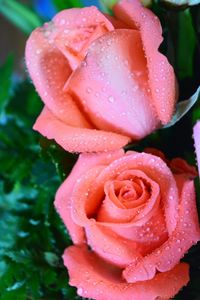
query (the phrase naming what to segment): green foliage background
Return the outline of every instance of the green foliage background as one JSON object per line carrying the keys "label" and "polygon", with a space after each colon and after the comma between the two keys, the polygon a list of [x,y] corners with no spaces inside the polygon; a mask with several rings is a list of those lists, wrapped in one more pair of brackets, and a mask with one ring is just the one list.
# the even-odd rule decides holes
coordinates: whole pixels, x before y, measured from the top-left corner
{"label": "green foliage background", "polygon": [[[32,126],[42,107],[42,103],[29,79],[16,84],[13,79],[13,57],[9,55],[7,60],[0,68],[0,157],[1,164],[0,175],[0,300],[23,300],[28,299],[35,300],[80,299],[76,294],[76,290],[68,286],[68,274],[63,265],[61,256],[64,250],[71,242],[67,233],[53,206],[54,195],[58,187],[70,171],[78,156],[65,152],[52,141],[48,141],[32,131]],[[155,1],[152,8],[162,21],[165,39],[161,49],[168,57],[175,68],[180,88],[180,100],[186,99],[193,94],[200,83],[200,50],[199,43],[200,21],[200,6],[182,10],[171,10],[161,5],[159,1]],[[132,149],[142,150],[146,147],[156,147],[164,151],[169,158],[179,156],[185,158],[190,164],[195,164],[195,159],[192,136],[192,126],[200,116],[200,104],[198,100],[188,114],[181,119],[175,126],[157,131],[142,141],[138,146],[127,146]],[[27,34],[36,26],[42,23],[38,16],[25,5],[21,11],[22,3],[11,1],[0,1],[0,12],[7,16],[10,8],[9,19]],[[191,249],[184,259],[191,265],[191,283],[178,294],[175,299],[200,300],[200,245],[198,244]],[[197,204],[200,213],[200,189],[198,178],[196,182],[197,194]],[[54,1],[58,9],[63,9],[64,1]],[[81,2],[70,0],[68,6],[78,6]]]}

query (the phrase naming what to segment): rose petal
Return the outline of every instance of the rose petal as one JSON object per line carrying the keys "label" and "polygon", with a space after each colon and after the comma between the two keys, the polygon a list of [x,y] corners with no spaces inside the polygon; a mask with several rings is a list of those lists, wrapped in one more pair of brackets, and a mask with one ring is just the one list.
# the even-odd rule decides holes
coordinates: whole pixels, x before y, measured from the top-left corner
{"label": "rose petal", "polygon": [[113,7],[114,15],[121,20],[126,23],[132,28],[138,28],[140,32],[145,53],[147,59],[148,69],[149,83],[152,95],[152,103],[155,107],[158,115],[163,124],[165,124],[169,122],[171,118],[174,111],[174,107],[176,99],[176,92],[175,75],[172,67],[165,56],[158,51],[159,47],[163,39],[162,36],[162,29],[159,21],[157,17],[149,10],[143,7],[139,0],[122,0]]}
{"label": "rose petal", "polygon": [[124,281],[123,280],[120,275],[120,270],[109,265],[100,259],[93,253],[85,248],[87,247],[77,247],[73,246],[66,249],[66,250],[63,256],[64,264],[68,268],[70,279],[70,285],[77,287],[79,296],[100,300],[110,300],[111,294],[113,299],[120,300],[122,299],[127,300],[135,299],[140,300],[154,300],[159,298],[166,299],[172,298],[180,289],[188,283],[189,279],[189,268],[187,264],[183,263],[179,264],[173,269],[164,273],[157,274],[154,279],[141,283],[129,284]]}
{"label": "rose petal", "polygon": [[73,126],[78,127],[82,127],[91,128],[90,124],[87,121],[76,105],[73,99],[67,93],[63,91],[64,84],[69,77],[71,73],[71,69],[66,59],[62,53],[56,48],[54,44],[49,44],[48,37],[45,36],[46,33],[45,28],[39,28],[33,31],[27,42],[26,47],[26,62],[29,73],[38,92],[40,96],[49,109],[52,111],[55,116],[67,124]]}
{"label": "rose petal", "polygon": [[165,220],[163,214],[163,210],[160,208],[156,213],[148,222],[143,225],[139,227],[134,226],[125,228],[120,226],[115,226],[115,228],[112,228],[112,231],[122,238],[127,241],[127,247],[133,248],[132,247],[131,243],[132,241],[136,242],[137,248],[139,252],[142,256],[144,256],[150,253],[161,245],[168,239],[168,235],[166,227]]}
{"label": "rose petal", "polygon": [[98,253],[99,256],[103,258],[107,261],[109,261],[114,265],[122,267],[126,267],[128,265],[132,262],[135,262],[143,257],[140,255],[141,247],[134,241],[124,238],[117,234],[109,228],[105,227],[100,224],[96,224],[95,222],[90,222],[90,225],[85,227],[85,231],[88,245],[91,247],[94,252]]}
{"label": "rose petal", "polygon": [[151,188],[151,194],[147,200],[141,205],[128,209],[121,208],[114,205],[111,197],[109,197],[109,188],[107,184],[105,187],[105,192],[107,196],[100,207],[98,212],[97,219],[100,222],[106,222],[119,224],[120,223],[125,223],[129,222],[135,226],[140,226],[146,223],[152,216],[158,208],[160,201],[160,197],[159,193],[160,193],[159,187],[157,183],[153,181],[142,172],[137,170],[126,171],[119,175],[117,179],[121,182],[126,179],[133,178],[133,182],[135,176],[139,177],[146,181],[150,184]]}
{"label": "rose petal", "polygon": [[144,149],[144,152],[151,154],[155,156],[156,156],[160,157],[168,166],[168,162],[169,162],[165,156],[165,154],[161,151],[155,148],[148,147]]}
{"label": "rose petal", "polygon": [[[120,227],[129,228],[133,226],[134,222],[116,224],[108,222],[101,222],[95,221],[94,217],[96,216],[98,208],[102,201],[104,194],[104,183],[111,179],[115,178],[116,174],[121,174],[128,169],[138,169],[142,171],[159,184],[161,191],[162,199],[165,211],[167,227],[170,234],[176,226],[177,220],[178,199],[179,199],[175,181],[170,171],[164,162],[160,158],[144,153],[133,153],[132,156],[129,152],[129,155],[122,157],[103,169],[98,176],[94,176],[92,171],[90,170],[83,175],[75,185],[72,195],[72,202],[73,209],[72,213],[74,222],[79,225],[85,227],[88,242],[93,249],[103,257],[109,260],[110,259],[116,264],[125,264],[137,259],[143,251],[144,245],[139,245],[123,237],[120,237],[113,232]],[[166,237],[166,232],[163,232],[163,226],[159,236],[162,239],[158,242],[163,242]],[[90,207],[91,212],[88,216],[88,210],[86,206]],[[105,250],[105,244],[108,246],[108,251]],[[84,185],[87,180],[88,186]],[[104,244],[103,241],[107,240]]]}
{"label": "rose petal", "polygon": [[179,263],[180,260],[192,245],[196,243],[200,238],[200,230],[199,226],[197,213],[196,209],[195,192],[193,181],[185,181],[182,191],[181,195],[181,199],[179,215],[179,219],[176,227],[174,231],[170,236],[168,240],[159,248],[155,251],[148,255],[143,259],[137,263],[131,264],[124,270],[123,275],[125,279],[129,282],[145,281],[151,279],[155,276],[157,270],[161,272],[165,272],[169,270]]}
{"label": "rose petal", "polygon": [[123,153],[123,150],[122,150],[105,153],[91,154],[84,154],[80,155],[78,160],[75,165],[71,173],[63,183],[57,192],[54,204],[58,212],[66,226],[74,243],[77,244],[84,242],[84,235],[82,227],[75,224],[71,217],[71,195],[75,184],[78,178],[88,170],[88,169],[93,168],[97,165],[106,165],[110,163],[114,160],[122,156],[124,152]]}
{"label": "rose petal", "polygon": [[[129,154],[115,161],[103,170],[100,175],[96,178],[94,183],[92,189],[90,197],[92,203],[92,199],[98,199],[100,204],[104,195],[104,190],[103,190],[105,182],[115,179],[116,175],[128,170],[139,170],[144,172],[148,177],[157,182],[160,188],[161,194],[161,200],[163,204],[168,232],[171,233],[175,229],[177,222],[178,218],[178,214],[177,212],[179,203],[179,198],[175,180],[170,170],[164,162],[159,158],[155,156],[145,153],[135,153],[135,152],[131,155],[129,151]],[[76,186],[77,192],[79,196],[74,193],[72,196],[74,199],[74,203],[78,202],[77,203],[78,207],[76,216],[74,216],[79,225],[84,226],[88,222],[87,218],[85,214],[85,210],[81,211],[80,207],[78,203],[84,203],[85,200],[82,197],[79,191],[79,186],[81,190],[82,188],[80,182]],[[122,223],[119,225],[123,227],[134,225],[131,223]],[[102,223],[106,226],[115,226],[115,224],[107,222]],[[82,217],[80,218],[79,213]]]}
{"label": "rose petal", "polygon": [[165,224],[163,219],[158,212],[156,218],[152,219],[147,223],[143,226],[139,227],[129,227],[122,227],[121,223],[117,225],[107,227],[102,224],[106,223],[101,223],[95,222],[91,220],[89,226],[85,226],[85,230],[88,244],[97,253],[103,258],[115,265],[117,265],[121,267],[125,267],[134,262],[136,263],[144,255],[149,253],[161,245],[167,238],[167,234]]}
{"label": "rose petal", "polygon": [[64,10],[56,15],[53,19],[54,24],[56,28],[55,33],[55,39],[54,39],[56,46],[60,49],[67,59],[72,69],[76,69],[87,53],[88,48],[92,41],[98,38],[107,32],[114,29],[111,23],[95,6],[91,6],[80,9],[72,9]]}
{"label": "rose petal", "polygon": [[[115,17],[105,13],[104,15],[105,15],[107,19],[111,22],[115,29],[130,29],[130,28],[127,24],[122,21],[115,18]],[[135,29],[137,29],[136,27]]]}
{"label": "rose petal", "polygon": [[200,175],[200,121],[198,121],[194,127],[193,132],[194,140],[194,144],[196,152],[197,162],[199,173]]}
{"label": "rose petal", "polygon": [[53,139],[66,150],[70,152],[100,152],[105,151],[105,152],[114,150],[119,149],[126,145],[129,141],[128,137],[117,134],[111,132],[107,132],[93,129],[81,128],[70,126],[64,123],[58,119],[45,107],[36,121],[33,128],[49,139]]}
{"label": "rose petal", "polygon": [[181,174],[186,173],[189,178],[193,179],[198,175],[197,171],[195,167],[188,164],[184,159],[179,158],[176,158],[172,159],[169,165],[170,165],[170,169],[171,169],[173,173],[177,174]]}
{"label": "rose petal", "polygon": [[68,93],[78,98],[90,119],[95,126],[103,130],[108,130],[121,133],[130,136],[134,139],[140,139],[157,128],[160,123],[151,104],[151,96],[149,93],[148,79],[146,69],[146,60],[144,55],[139,33],[135,30],[119,29],[106,34],[92,43],[89,49],[88,54],[84,62],[71,76],[66,85],[66,89]]}

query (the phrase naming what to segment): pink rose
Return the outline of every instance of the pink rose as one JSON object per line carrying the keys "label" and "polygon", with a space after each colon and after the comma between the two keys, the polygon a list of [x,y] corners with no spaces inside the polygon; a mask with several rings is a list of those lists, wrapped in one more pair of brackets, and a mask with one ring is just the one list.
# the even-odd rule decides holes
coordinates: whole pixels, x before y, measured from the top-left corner
{"label": "pink rose", "polygon": [[193,131],[194,133],[194,138],[195,144],[194,144],[196,152],[197,162],[199,173],[199,177],[200,175],[200,120],[199,120],[194,127]]}
{"label": "pink rose", "polygon": [[173,69],[165,56],[160,53],[158,49],[163,39],[161,26],[157,17],[149,10],[143,7],[139,0],[123,0],[113,7],[114,17],[102,14],[95,6],[79,9],[71,9],[65,10],[56,15],[51,22],[47,23],[41,28],[36,29],[31,35],[27,43],[26,52],[26,63],[32,80],[45,105],[33,128],[50,139],[55,139],[65,150],[73,152],[92,152],[116,150],[124,146],[132,140],[139,140],[160,126],[169,122],[173,114],[175,101],[175,77]]}
{"label": "pink rose", "polygon": [[[191,246],[200,240],[200,231],[196,209],[194,184],[192,178],[197,173],[182,160],[165,163],[160,157],[147,153],[139,153],[131,151],[124,153],[123,149],[114,152],[95,154],[82,154],[69,176],[59,189],[56,196],[55,205],[57,210],[66,226],[74,244],[65,250],[63,257],[65,265],[69,271],[70,285],[77,287],[79,296],[100,300],[120,299],[133,300],[170,299],[189,281],[189,266],[185,263],[179,263],[181,259]],[[170,168],[172,164],[174,173]]]}

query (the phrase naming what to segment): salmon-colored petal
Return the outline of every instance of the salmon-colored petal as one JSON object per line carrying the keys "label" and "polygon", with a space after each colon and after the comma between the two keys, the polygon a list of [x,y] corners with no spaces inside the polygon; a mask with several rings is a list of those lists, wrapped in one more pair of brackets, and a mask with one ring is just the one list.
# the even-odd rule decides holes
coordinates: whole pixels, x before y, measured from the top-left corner
{"label": "salmon-colored petal", "polygon": [[142,6],[141,1],[137,0],[121,0],[113,7],[114,13],[116,17],[126,23],[132,28],[137,28],[140,32],[143,45],[146,56],[148,67],[149,86],[151,90],[152,98],[152,103],[155,107],[158,115],[163,124],[165,124],[169,122],[171,118],[174,111],[174,107],[176,99],[176,92],[175,75],[172,67],[169,63],[166,57],[159,52],[159,47],[163,39],[162,36],[162,29],[159,21],[157,17],[148,9]]}
{"label": "salmon-colored petal", "polygon": [[74,223],[71,216],[71,207],[72,205],[71,200],[71,196],[74,186],[76,182],[85,172],[94,167],[100,165],[106,165],[110,163],[114,160],[122,156],[124,152],[123,153],[123,149],[118,151],[105,153],[91,154],[84,154],[80,155],[78,160],[73,168],[72,172],[70,174],[61,186],[57,192],[54,204],[58,212],[67,228],[72,239],[75,244],[79,244],[84,242],[85,240],[83,228]]}
{"label": "salmon-colored petal", "polygon": [[107,261],[109,261],[114,265],[122,267],[127,267],[130,263],[135,262],[142,258],[141,251],[142,247],[132,240],[127,239],[115,233],[112,229],[101,225],[94,222],[90,222],[90,225],[85,227],[85,231],[88,245],[92,248],[92,250]]}
{"label": "salmon-colored petal", "polygon": [[198,177],[198,173],[195,167],[188,164],[184,159],[178,158],[173,158],[169,164],[171,169],[173,173],[177,174],[181,174],[185,173],[189,178],[194,179],[197,175]]}
{"label": "salmon-colored petal", "polygon": [[[109,192],[109,188],[108,183],[105,187],[105,191],[107,196],[103,202],[98,212],[96,219],[101,222],[118,223],[122,223],[129,222],[129,225],[132,224],[135,226],[140,226],[146,223],[156,212],[160,203],[160,192],[158,184],[145,175],[143,172],[136,170],[135,171],[131,170],[126,172],[121,173],[118,178],[119,182],[123,183],[123,180],[126,180],[124,184],[129,180],[133,182],[135,177],[141,178],[146,181],[149,185],[151,192],[147,199],[144,199],[143,203],[129,209],[127,208],[120,208],[113,204],[112,198]],[[135,202],[133,199],[133,203]]]}
{"label": "salmon-colored petal", "polygon": [[[143,226],[139,227],[134,227],[134,226],[126,228],[119,225],[107,227],[100,223],[90,222],[89,226],[86,226],[85,229],[88,245],[97,253],[103,258],[108,261],[115,265],[122,267],[126,267],[130,264],[142,259],[143,255],[149,254],[152,251],[161,245],[167,238],[167,234],[165,224],[163,224],[163,220],[159,213],[153,220],[153,218]],[[155,225],[157,228],[152,227]]]}
{"label": "salmon-colored petal", "polygon": [[197,162],[199,173],[200,176],[200,121],[198,121],[194,127],[193,132],[194,140],[194,144],[196,152]]}
{"label": "salmon-colored petal", "polygon": [[167,299],[171,298],[177,294],[180,289],[188,283],[189,279],[189,266],[184,263],[179,264],[173,269],[167,272],[158,274],[151,280],[145,282],[130,284],[126,283],[121,277],[121,273],[120,269],[115,268],[102,260],[92,252],[87,250],[86,247],[81,247],[73,246],[66,249],[66,250],[63,256],[64,263],[68,270],[70,278],[70,285],[77,287],[77,292],[79,296],[98,300],[110,300],[111,295],[113,299],[120,300],[122,299],[127,300],[137,299],[138,300],[146,300]]}
{"label": "salmon-colored petal", "polygon": [[53,139],[66,150],[70,152],[100,152],[105,151],[105,152],[119,149],[126,145],[130,140],[128,137],[110,132],[107,132],[99,130],[84,128],[74,127],[66,124],[61,121],[57,118],[45,107],[36,121],[33,128],[49,139]]}
{"label": "salmon-colored petal", "polygon": [[140,261],[136,263],[131,264],[127,267],[123,273],[124,277],[128,282],[132,282],[143,281],[151,279],[155,276],[157,270],[161,272],[165,272],[169,270],[179,263],[180,260],[188,250],[189,248],[200,240],[200,231],[197,213],[196,208],[195,190],[194,186],[193,181],[186,181],[183,187],[181,195],[181,201],[179,211],[179,219],[176,227],[174,231],[166,242],[159,248],[155,251],[148,255]]}
{"label": "salmon-colored petal", "polygon": [[149,147],[148,147],[144,149],[144,152],[160,157],[168,166],[168,162],[167,158],[166,158],[164,153],[158,149]]}
{"label": "salmon-colored petal", "polygon": [[84,108],[85,112],[96,127],[104,130],[108,130],[121,133],[129,136],[133,139],[140,139],[154,130],[158,127],[160,123],[158,119],[151,100],[151,96],[149,88],[146,61],[141,42],[139,32],[135,30],[119,29],[106,34],[92,43],[89,49],[88,54],[82,65],[76,69],[66,84],[66,90],[72,95],[77,97]]}
{"label": "salmon-colored petal", "polygon": [[[143,216],[142,220],[122,220],[127,222],[125,224],[121,220],[122,216],[119,216],[120,221],[113,223],[108,216],[102,220],[98,217],[104,194],[104,181],[101,181],[101,188],[98,182],[98,191],[94,194],[94,190],[97,185],[98,178],[106,167],[99,164],[93,168],[85,171],[83,175],[79,177],[74,187],[71,197],[71,213],[74,223],[85,228],[87,242],[92,248],[96,252],[103,258],[123,267],[141,258],[141,254],[147,253],[150,249],[153,250],[157,246],[164,242],[167,236],[165,228],[165,222],[159,218],[159,214],[157,206],[157,195],[152,186],[152,199],[149,201],[152,202],[153,208],[152,210],[157,213],[157,223],[150,221],[146,224],[152,215],[147,212],[150,217]],[[142,229],[141,232],[137,232],[131,227],[140,225],[145,224]],[[155,223],[156,227],[159,223],[159,231],[151,230],[151,229],[154,224]],[[137,174],[141,176],[141,172],[137,171]],[[147,208],[151,210],[150,203]],[[117,232],[121,227],[121,233]],[[156,202],[154,205],[154,196]],[[136,241],[133,239],[137,236]],[[158,233],[157,237],[154,235]],[[111,164],[107,167],[110,168]],[[113,173],[111,169],[111,175]]]}
{"label": "salmon-colored petal", "polygon": [[69,125],[77,127],[84,127],[89,128],[91,127],[79,109],[70,95],[63,91],[64,84],[71,74],[71,69],[64,55],[59,51],[51,40],[45,35],[48,31],[44,25],[44,28],[39,28],[33,31],[26,44],[26,64],[31,78],[40,96],[44,102],[57,118],[58,118]]}
{"label": "salmon-colored petal", "polygon": [[[127,24],[120,20],[116,18],[115,17],[105,13],[104,15],[105,15],[107,19],[111,22],[115,29],[130,29],[130,28]],[[137,29],[136,27],[135,29]]]}
{"label": "salmon-colored petal", "polygon": [[75,178],[71,178],[69,177],[60,187],[57,192],[54,204],[56,208],[56,209],[63,221],[65,225],[74,244],[81,244],[85,242],[85,240],[86,242],[84,229],[80,226],[79,226],[72,220],[71,213],[71,196],[70,198],[73,189],[73,185],[75,180]]}
{"label": "salmon-colored petal", "polygon": [[[123,227],[119,225],[120,226],[111,227],[114,233],[125,241],[126,241],[127,247],[131,249],[134,248],[138,250],[141,255],[144,256],[150,253],[154,250],[162,245],[168,238],[168,233],[166,227],[165,220],[163,214],[163,210],[160,208],[152,218],[142,226]],[[136,246],[134,247],[133,247],[132,242],[134,241]]]}
{"label": "salmon-colored petal", "polygon": [[[145,153],[139,153],[133,152],[133,154],[129,154],[115,161],[105,168],[95,180],[91,194],[91,199],[100,199],[101,202],[104,197],[104,191],[103,189],[104,185],[107,181],[115,179],[117,175],[125,171],[130,170],[139,170],[145,173],[145,174],[159,185],[161,197],[161,201],[163,205],[168,232],[171,233],[175,228],[177,223],[178,217],[179,196],[175,180],[170,170],[164,162],[159,158],[155,156]],[[124,223],[126,224],[121,223],[120,226],[131,226],[134,224]],[[105,226],[110,226],[111,224],[108,222],[104,223]],[[79,224],[84,226],[85,221]],[[72,196],[76,199],[76,195]],[[116,225],[112,223],[112,227]],[[76,218],[80,221],[79,217]],[[83,201],[79,199],[80,202]]]}
{"label": "salmon-colored petal", "polygon": [[107,32],[114,29],[112,23],[94,6],[78,9],[72,9],[64,10],[56,15],[53,19],[53,23],[56,29],[54,35],[54,40],[55,44],[61,51],[65,56],[73,70],[76,69],[87,53],[88,48],[92,41],[98,38]]}

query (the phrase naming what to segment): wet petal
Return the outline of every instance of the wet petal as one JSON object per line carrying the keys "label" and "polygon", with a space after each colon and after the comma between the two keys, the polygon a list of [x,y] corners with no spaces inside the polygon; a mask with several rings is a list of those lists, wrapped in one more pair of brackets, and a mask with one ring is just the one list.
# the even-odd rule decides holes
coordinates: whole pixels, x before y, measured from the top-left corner
{"label": "wet petal", "polygon": [[104,130],[108,130],[121,133],[129,136],[135,139],[140,139],[157,128],[160,123],[154,110],[149,92],[149,89],[146,62],[138,30],[119,29],[106,34],[91,44],[86,58],[83,64],[72,74],[65,87],[69,94],[76,96],[83,107],[85,112],[96,127]]}
{"label": "wet petal", "polygon": [[194,141],[195,143],[194,144],[196,152],[197,162],[199,173],[200,175],[200,121],[198,121],[194,127],[193,131]]}
{"label": "wet petal", "polygon": [[151,253],[135,264],[131,264],[127,267],[123,273],[124,277],[128,282],[132,282],[143,281],[151,279],[155,276],[157,270],[161,272],[165,272],[169,270],[179,263],[180,260],[188,250],[189,248],[200,240],[200,230],[199,226],[197,213],[196,208],[196,201],[194,185],[192,181],[186,181],[183,187],[181,194],[181,201],[179,211],[179,219],[176,227],[174,231],[166,242],[162,246]]}
{"label": "wet petal", "polygon": [[85,231],[88,245],[92,248],[92,250],[107,261],[109,261],[114,265],[124,267],[128,265],[132,262],[135,262],[143,257],[140,254],[141,247],[134,241],[125,238],[115,233],[112,229],[101,225],[94,222],[90,222],[90,225],[85,227]]}
{"label": "wet petal", "polygon": [[71,196],[74,186],[76,182],[88,169],[93,168],[97,165],[106,165],[110,163],[114,160],[122,156],[123,154],[123,149],[118,151],[105,153],[91,154],[84,154],[80,155],[78,160],[75,165],[72,171],[56,193],[55,206],[58,212],[67,228],[72,239],[75,244],[83,243],[85,240],[83,228],[74,223],[71,216]]}
{"label": "wet petal", "polygon": [[65,57],[56,47],[53,43],[49,44],[50,41],[46,35],[45,27],[43,28],[39,28],[33,31],[27,42],[26,49],[26,63],[31,78],[39,94],[43,101],[56,117],[69,125],[77,127],[84,127],[89,128],[91,127],[83,115],[70,95],[63,91],[64,85],[71,73],[71,69]]}
{"label": "wet petal", "polygon": [[91,6],[80,9],[72,9],[64,10],[56,15],[53,19],[56,29],[54,39],[55,44],[65,56],[73,70],[77,68],[81,61],[83,60],[87,53],[88,48],[92,41],[98,38],[107,32],[114,29],[111,23],[95,6]]}
{"label": "wet petal", "polygon": [[[132,207],[128,208],[126,206],[122,208],[115,205],[116,204],[112,200],[113,198],[110,192],[108,181],[104,187],[106,195],[107,196],[103,202],[98,212],[97,217],[98,222],[106,222],[119,224],[121,223],[125,223],[129,222],[129,224],[133,224],[135,226],[140,226],[146,223],[156,212],[160,203],[160,190],[158,184],[145,175],[143,172],[136,170],[131,170],[129,171],[125,171],[120,174],[116,180],[111,181],[111,183],[119,183],[124,185],[128,182],[132,184],[136,178],[142,179],[150,186],[147,188],[151,189],[151,193],[146,195],[142,201],[137,202],[138,198],[132,201]],[[124,206],[128,201],[128,203],[131,201],[126,200]],[[113,200],[115,201],[115,196]]]}
{"label": "wet petal", "polygon": [[[168,232],[171,233],[175,228],[177,223],[178,217],[177,211],[179,203],[179,197],[177,188],[175,180],[170,170],[164,162],[159,158],[155,156],[145,153],[138,153],[129,151],[129,154],[115,161],[103,170],[100,175],[96,178],[91,195],[92,198],[99,197],[104,195],[103,186],[107,181],[115,179],[117,175],[125,171],[132,170],[139,170],[143,172],[150,178],[158,184],[160,189],[161,199],[163,205]],[[121,222],[121,226],[128,226],[133,225],[128,223],[123,225]],[[111,226],[109,223],[103,223],[107,226]]]}
{"label": "wet petal", "polygon": [[177,174],[181,174],[185,173],[189,178],[193,179],[198,175],[197,171],[195,167],[188,164],[184,159],[179,158],[176,158],[172,159],[169,165],[170,165],[170,169],[171,169],[173,173]]}
{"label": "wet petal", "polygon": [[129,138],[125,136],[118,134],[93,129],[83,128],[74,127],[66,124],[58,119],[45,107],[36,121],[33,128],[49,139],[53,139],[66,150],[70,152],[95,152],[110,151],[122,148],[124,146],[129,142]]}
{"label": "wet petal", "polygon": [[162,36],[162,29],[159,21],[157,17],[149,10],[143,7],[139,0],[128,1],[130,0],[122,0],[113,7],[115,16],[127,24],[132,28],[138,28],[140,32],[143,45],[147,60],[148,68],[149,85],[151,90],[152,98],[152,102],[156,109],[158,115],[163,124],[165,124],[169,122],[171,118],[174,111],[174,107],[176,99],[176,92],[175,75],[172,67],[165,56],[158,51],[159,47],[163,39]]}
{"label": "wet petal", "polygon": [[86,247],[77,247],[73,246],[66,249],[66,250],[63,256],[64,264],[68,268],[70,279],[70,285],[77,287],[79,296],[100,300],[110,300],[112,294],[113,299],[120,300],[122,299],[127,300],[135,299],[140,300],[154,300],[158,298],[167,299],[171,298],[184,286],[189,282],[189,272],[188,265],[184,263],[179,264],[173,269],[167,272],[158,274],[151,280],[145,282],[130,284],[126,283],[121,277],[120,269],[114,268],[101,259],[92,252],[87,250]]}

